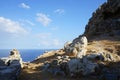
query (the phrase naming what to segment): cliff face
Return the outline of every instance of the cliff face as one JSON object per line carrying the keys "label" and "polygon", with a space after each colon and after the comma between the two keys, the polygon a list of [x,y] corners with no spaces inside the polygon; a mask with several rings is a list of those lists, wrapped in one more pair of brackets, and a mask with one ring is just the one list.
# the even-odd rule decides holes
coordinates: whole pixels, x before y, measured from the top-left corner
{"label": "cliff face", "polygon": [[108,0],[108,1],[99,7],[92,15],[92,16],[89,21],[87,25],[86,26],[84,34],[88,39],[90,39],[98,37],[118,37],[116,38],[120,37],[120,0]]}

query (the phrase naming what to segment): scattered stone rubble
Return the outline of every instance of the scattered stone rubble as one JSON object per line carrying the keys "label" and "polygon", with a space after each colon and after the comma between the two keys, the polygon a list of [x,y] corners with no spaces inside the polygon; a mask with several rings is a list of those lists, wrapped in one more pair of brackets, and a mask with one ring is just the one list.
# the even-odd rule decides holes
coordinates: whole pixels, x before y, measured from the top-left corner
{"label": "scattered stone rubble", "polygon": [[68,74],[68,67],[67,69],[68,65],[67,67],[67,62],[71,60],[70,59],[69,56],[57,56],[56,60],[55,58],[51,63],[46,62],[44,65],[44,69],[43,70],[47,71],[55,75],[60,74],[64,76]]}
{"label": "scattered stone rubble", "polygon": [[90,59],[90,60],[95,59],[108,62],[116,62],[120,60],[120,57],[116,54],[107,53],[103,52],[99,52],[101,53],[92,53],[86,56]]}
{"label": "scattered stone rubble", "polygon": [[[46,71],[47,71],[54,75],[59,75],[57,74],[64,76],[76,77],[85,76],[93,74],[97,75],[97,73],[102,74],[102,70],[104,70],[106,68],[104,63],[109,60],[114,61],[116,60],[113,58],[112,59],[112,55],[109,54],[109,56],[111,56],[111,58],[109,57],[103,56],[106,54],[104,53],[93,53],[95,54],[91,54],[84,56],[82,57],[84,58],[71,58],[68,56],[56,56],[58,57],[51,62],[51,63],[46,62],[44,65],[43,70]],[[102,69],[101,67],[102,64]]]}
{"label": "scattered stone rubble", "polygon": [[1,58],[0,61],[0,80],[17,80],[17,78],[21,71],[22,66],[23,67],[22,63],[22,59],[20,55],[18,50],[14,49],[11,51],[10,52],[10,56],[9,57]]}

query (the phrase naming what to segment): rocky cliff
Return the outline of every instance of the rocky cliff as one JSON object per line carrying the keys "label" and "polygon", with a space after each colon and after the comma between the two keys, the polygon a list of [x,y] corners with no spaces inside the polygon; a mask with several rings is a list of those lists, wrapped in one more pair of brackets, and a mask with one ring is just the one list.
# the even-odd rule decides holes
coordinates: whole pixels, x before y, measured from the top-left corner
{"label": "rocky cliff", "polygon": [[[84,34],[79,36],[80,37],[75,38],[71,43],[69,42],[66,43],[64,47],[64,48],[66,52],[67,53],[71,53],[76,54],[80,53],[81,54],[86,53],[86,49],[87,51],[87,53],[100,52],[105,52],[114,53],[120,55],[120,0],[109,0],[102,5],[94,12],[93,12],[92,16],[89,21],[87,25],[86,26]],[[84,49],[80,46],[84,45],[85,44],[86,44]],[[84,40],[83,36],[84,38],[86,36],[87,40],[88,41]],[[87,45],[88,42],[88,47]],[[83,43],[84,41],[84,44]]]}
{"label": "rocky cliff", "polygon": [[102,5],[94,12],[93,12],[92,16],[89,21],[87,25],[86,26],[84,34],[88,39],[98,38],[99,36],[99,38],[103,37],[101,38],[111,37],[115,37],[115,39],[119,39],[120,41],[120,0],[109,0]]}
{"label": "rocky cliff", "polygon": [[[98,71],[96,71],[96,68],[99,68],[101,71],[107,67],[105,67],[102,70],[101,67],[101,63],[100,64],[99,66],[99,60],[100,62],[105,63],[104,64],[104,67],[107,62],[107,64],[110,62],[119,62],[120,60],[120,24],[120,0],[109,0],[102,5],[93,13],[91,18],[86,26],[84,34],[79,36],[80,37],[75,38],[72,42],[67,42],[64,47],[64,52],[65,50],[66,54],[74,54],[75,60],[73,59],[71,59],[68,63],[70,74],[70,75],[74,75],[70,73],[79,74],[86,75],[93,73],[97,74],[95,73],[103,74]],[[119,72],[118,68],[119,64],[118,64],[115,66],[110,65],[108,66],[114,68],[112,69],[117,69]],[[91,60],[92,58],[92,62]]]}

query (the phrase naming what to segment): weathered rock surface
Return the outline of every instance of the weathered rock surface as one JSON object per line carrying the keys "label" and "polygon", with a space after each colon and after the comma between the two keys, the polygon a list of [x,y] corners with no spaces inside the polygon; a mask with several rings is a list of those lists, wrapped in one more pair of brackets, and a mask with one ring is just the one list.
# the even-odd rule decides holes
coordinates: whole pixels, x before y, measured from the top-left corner
{"label": "weathered rock surface", "polygon": [[95,11],[90,19],[88,24],[86,26],[84,35],[89,39],[98,37],[98,36],[101,37],[101,36],[106,37],[106,36],[109,37],[120,37],[120,0],[108,0],[107,2],[102,5]]}
{"label": "weathered rock surface", "polygon": [[79,36],[79,37],[75,39],[71,42],[69,42],[65,43],[64,48],[65,52],[70,55],[73,55],[78,58],[83,58],[81,57],[85,56],[86,52],[87,42],[88,44],[87,39],[85,36]]}
{"label": "weathered rock surface", "polygon": [[[46,71],[47,71],[53,74],[54,75],[60,74],[60,75],[64,76],[68,75],[67,76],[69,75],[71,77],[76,77],[82,75],[80,76],[85,76],[93,74],[96,74],[97,76],[97,73],[102,74],[101,71],[103,70],[106,68],[104,67],[101,68],[101,64],[102,62],[102,66],[105,66],[105,63],[110,62],[117,62],[119,60],[120,62],[120,57],[118,55],[114,55],[109,53],[100,52],[102,53],[98,53],[88,54],[86,55],[81,58],[73,58],[75,59],[68,57],[70,56],[57,56],[57,58],[53,60],[49,63],[45,63],[44,66],[43,70]],[[100,71],[98,70],[102,70]]]}
{"label": "weathered rock surface", "polygon": [[68,74],[69,70],[68,72],[68,67],[67,62],[71,60],[70,59],[68,56],[57,56],[56,60],[55,58],[51,63],[45,63],[44,66],[43,70],[46,71],[47,71],[53,74],[54,75],[60,74],[64,76]]}
{"label": "weathered rock surface", "polygon": [[17,80],[17,77],[20,73],[22,65],[22,58],[21,58],[18,50],[14,49],[11,51],[10,52],[10,56],[9,57],[1,58],[0,61],[0,80]]}

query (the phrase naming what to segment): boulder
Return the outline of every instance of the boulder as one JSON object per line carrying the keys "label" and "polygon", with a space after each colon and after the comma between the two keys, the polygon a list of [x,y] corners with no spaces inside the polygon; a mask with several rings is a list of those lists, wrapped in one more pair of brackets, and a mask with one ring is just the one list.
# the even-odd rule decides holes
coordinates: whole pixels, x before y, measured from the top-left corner
{"label": "boulder", "polygon": [[56,56],[56,59],[52,60],[51,63],[45,63],[43,67],[43,71],[47,71],[53,74],[54,75],[55,75],[59,74],[63,76],[68,75],[69,71],[68,72],[68,67],[67,63],[70,59],[69,56]]}
{"label": "boulder", "polygon": [[83,61],[83,65],[85,65],[85,68],[84,66],[82,74],[84,75],[88,75],[95,72],[95,69],[98,68],[98,64],[94,62],[87,60],[84,62]]}
{"label": "boulder", "polygon": [[20,74],[22,65],[22,58],[21,58],[18,50],[14,49],[11,51],[10,52],[10,56],[9,57],[1,58],[0,61],[0,80],[17,80],[17,76]]}
{"label": "boulder", "polygon": [[64,49],[68,47],[69,47],[72,42],[69,41],[64,44]]}
{"label": "boulder", "polygon": [[14,49],[10,51],[10,57],[18,58],[22,58],[21,57],[18,50],[16,49]]}
{"label": "boulder", "polygon": [[82,49],[78,52],[76,57],[79,58],[83,58],[84,55],[85,57],[87,49],[85,48],[84,48]]}
{"label": "boulder", "polygon": [[83,67],[84,67],[83,63],[79,60],[81,59],[72,59],[68,62],[69,74],[71,77],[76,76],[76,74],[78,74],[79,72],[79,74],[83,72]]}
{"label": "boulder", "polygon": [[91,53],[93,54],[89,54],[86,56],[88,60],[96,61],[97,60],[104,61],[104,56],[100,53]]}
{"label": "boulder", "polygon": [[18,60],[21,65],[21,67],[23,67],[22,60],[21,56],[18,50],[16,49],[14,49],[10,51],[10,55],[8,59],[9,62],[9,60],[11,61],[14,60],[12,61],[17,60]]}
{"label": "boulder", "polygon": [[0,66],[5,66],[6,64],[5,65],[5,60],[4,59],[0,59]]}
{"label": "boulder", "polygon": [[79,36],[78,38],[74,39],[72,43],[74,43],[72,45],[78,48],[85,47],[87,46],[88,42],[86,37],[84,36]]}
{"label": "boulder", "polygon": [[86,55],[86,53],[87,49],[86,51],[87,44],[88,42],[86,37],[84,36],[79,36],[79,37],[73,40],[71,44],[71,42],[68,42],[64,45],[64,49],[67,54],[70,55],[72,54],[73,56],[78,58],[82,58],[82,56]]}
{"label": "boulder", "polygon": [[84,60],[85,61],[78,59],[71,59],[68,63],[69,68],[70,72],[71,77],[72,76],[76,76],[76,74],[87,75],[88,75],[95,72],[95,68],[98,67],[97,63],[94,63],[88,60],[87,59],[86,57]]}

